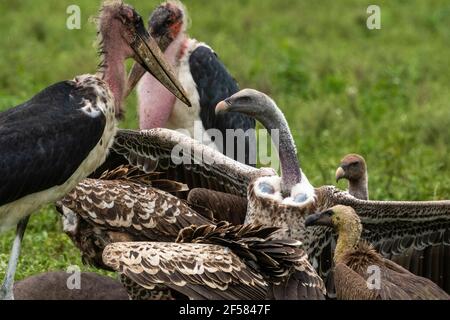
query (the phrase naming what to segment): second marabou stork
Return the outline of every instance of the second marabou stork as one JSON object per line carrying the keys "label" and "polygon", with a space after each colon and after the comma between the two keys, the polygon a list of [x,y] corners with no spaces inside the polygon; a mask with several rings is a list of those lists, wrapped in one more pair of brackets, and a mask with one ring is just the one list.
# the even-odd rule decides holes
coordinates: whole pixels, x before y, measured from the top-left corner
{"label": "second marabou stork", "polygon": [[215,114],[215,107],[217,103],[239,91],[238,84],[212,49],[207,45],[189,37],[186,32],[188,18],[186,10],[182,3],[178,1],[168,1],[156,8],[149,19],[149,32],[157,41],[167,60],[172,64],[180,82],[186,90],[189,99],[193,107],[188,110],[166,90],[137,64],[132,70],[129,77],[129,84],[132,88],[138,81],[138,101],[140,124],[140,129],[165,128],[186,130],[191,137],[204,143],[216,148],[223,153],[239,162],[252,165],[256,165],[256,152],[255,119],[242,114]]}
{"label": "second marabou stork", "polygon": [[99,166],[103,163],[116,133],[117,119],[120,115],[126,87],[126,74],[124,62],[127,58],[132,58],[185,103],[189,104],[181,86],[171,72],[155,41],[151,39],[138,13],[130,6],[114,0],[103,6],[100,15],[98,26],[102,62],[95,75],[83,75],[69,81],[60,82],[45,89],[26,102],[0,114],[0,233],[16,225],[17,230],[4,282],[0,290],[0,299],[13,299],[13,282],[19,256],[21,243],[30,214],[43,205],[57,200],[67,193]]}

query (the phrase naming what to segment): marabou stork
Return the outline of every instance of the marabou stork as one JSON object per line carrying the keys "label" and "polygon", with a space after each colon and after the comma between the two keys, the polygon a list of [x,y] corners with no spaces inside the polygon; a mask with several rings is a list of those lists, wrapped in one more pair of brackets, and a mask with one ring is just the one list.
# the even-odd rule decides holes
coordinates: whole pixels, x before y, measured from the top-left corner
{"label": "marabou stork", "polygon": [[0,114],[0,233],[17,224],[17,230],[5,279],[0,292],[0,298],[13,299],[13,282],[19,254],[21,242],[30,214],[42,205],[56,201],[72,189],[100,165],[104,162],[109,148],[113,142],[116,131],[116,118],[121,114],[126,82],[124,62],[127,58],[132,58],[155,77],[180,99],[189,104],[181,86],[172,74],[157,45],[147,32],[140,16],[132,7],[119,1],[112,1],[102,7],[98,26],[102,62],[95,75],[83,75],[69,81],[60,82],[45,89],[26,102]]}
{"label": "marabou stork", "polygon": [[179,80],[186,90],[193,107],[187,111],[179,102],[152,77],[139,66],[137,64],[130,74],[129,83],[132,88],[142,78],[137,88],[140,124],[140,129],[148,129],[162,127],[173,129],[184,129],[195,139],[216,147],[223,153],[240,162],[252,165],[256,165],[256,154],[255,150],[256,138],[254,130],[256,122],[252,118],[242,114],[231,114],[215,115],[215,107],[218,102],[230,96],[239,90],[238,84],[212,49],[207,45],[189,37],[186,31],[188,18],[187,13],[182,3],[178,1],[170,1],[162,4],[153,12],[149,19],[149,32],[156,39],[165,55],[176,71]]}

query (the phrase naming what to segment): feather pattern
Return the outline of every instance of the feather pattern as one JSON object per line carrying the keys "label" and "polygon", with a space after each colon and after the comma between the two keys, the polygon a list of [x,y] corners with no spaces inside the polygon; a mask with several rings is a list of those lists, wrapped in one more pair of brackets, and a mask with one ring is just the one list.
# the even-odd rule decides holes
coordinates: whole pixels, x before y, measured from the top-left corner
{"label": "feather pattern", "polygon": [[[338,299],[365,299],[372,300],[376,299],[389,300],[438,300],[440,299],[449,300],[450,296],[448,295],[434,283],[428,279],[417,276],[393,262],[384,258],[376,252],[373,247],[364,242],[360,242],[357,248],[353,250],[349,250],[338,263],[339,268],[335,275],[337,292]],[[380,274],[379,284],[372,283],[370,270],[374,270],[376,267]],[[368,284],[374,285],[373,289]]]}
{"label": "feather pattern", "polygon": [[[154,242],[132,242],[130,243],[115,243],[106,247],[103,253],[103,259],[106,264],[146,288],[152,288],[156,284],[164,284],[176,289],[187,285],[200,286],[206,286],[211,289],[226,291],[231,287],[238,285],[255,286],[259,287],[257,298],[264,299],[266,283],[262,276],[248,268],[238,257],[227,248],[215,245],[199,244],[189,244]],[[240,294],[237,299],[247,299],[250,297]]]}
{"label": "feather pattern", "polygon": [[[264,195],[257,191],[259,178],[249,185],[248,200],[248,217],[255,217],[255,222],[263,224],[281,227],[284,231],[280,236],[300,240],[314,267],[327,283],[327,291],[331,293],[333,284],[328,278],[332,277],[333,261],[332,256],[334,249],[336,234],[329,229],[319,226],[305,229],[304,222],[306,215],[321,211],[339,204],[353,207],[361,219],[363,230],[362,238],[375,246],[385,258],[391,258],[411,250],[424,250],[433,246],[442,245],[442,254],[438,253],[439,259],[427,258],[430,265],[428,269],[438,270],[430,276],[440,279],[440,284],[447,290],[450,290],[446,285],[449,273],[442,267],[446,263],[444,257],[449,248],[450,222],[450,201],[406,202],[360,200],[332,186],[325,186],[315,189],[315,201],[304,206],[297,206],[283,203],[282,199],[273,194]],[[423,259],[423,253],[403,265],[421,276],[425,276],[423,267],[417,268],[416,264]]]}
{"label": "feather pattern", "polygon": [[[205,288],[213,289],[217,295],[225,294],[220,298],[247,299],[260,299],[266,297],[280,299],[323,299],[325,292],[323,282],[309,263],[306,254],[298,248],[299,242],[290,240],[278,240],[272,239],[278,228],[249,225],[234,226],[224,222],[214,225],[192,226],[181,231],[177,240],[178,244],[170,243],[126,243],[112,244],[105,249],[103,257],[105,263],[145,287],[157,283],[163,283],[181,292],[196,291],[195,297],[204,296]],[[287,287],[294,288],[295,294],[290,290],[283,290]],[[187,286],[191,288],[179,288]]]}
{"label": "feather pattern", "polygon": [[106,83],[95,76],[83,74],[70,81],[60,82],[45,89],[28,101],[16,107],[0,113],[0,151],[2,155],[0,162],[0,232],[16,224],[22,218],[30,214],[44,203],[53,202],[73,188],[77,182],[84,178],[103,162],[116,131],[114,98]]}
{"label": "feather pattern", "polygon": [[205,188],[245,197],[249,183],[256,177],[275,175],[275,170],[268,168],[258,169],[236,162],[215,150],[180,133],[167,129],[158,128],[144,131],[119,130],[111,150],[111,154],[104,165],[97,172],[103,172],[107,169],[115,168],[118,162],[127,163],[137,167],[144,172],[151,172],[156,171],[166,173],[168,179],[187,184],[190,189],[197,188]]}
{"label": "feather pattern", "polygon": [[146,240],[173,240],[177,237],[179,230],[194,223],[206,223],[210,221],[199,215],[187,205],[184,201],[161,190],[135,182],[120,180],[105,180],[85,179],[70,193],[57,203],[60,209],[73,212],[82,219],[97,227],[112,231],[123,232]]}
{"label": "feather pattern", "polygon": [[166,286],[162,285],[156,285],[150,289],[143,287],[121,273],[119,279],[122,284],[126,290],[129,296],[130,300],[149,300],[154,301],[177,300],[187,300],[187,297],[177,293],[176,291],[170,289]]}

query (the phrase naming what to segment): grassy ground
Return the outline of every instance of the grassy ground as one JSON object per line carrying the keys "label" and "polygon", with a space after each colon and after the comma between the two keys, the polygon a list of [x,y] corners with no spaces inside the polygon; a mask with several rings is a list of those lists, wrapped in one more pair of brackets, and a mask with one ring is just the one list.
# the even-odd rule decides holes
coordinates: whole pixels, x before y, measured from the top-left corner
{"label": "grassy ground", "polygon": [[[382,14],[382,30],[370,31],[365,27],[367,2],[352,0],[341,1],[253,0],[205,1],[186,1],[192,17],[191,35],[213,46],[243,87],[252,87],[269,93],[284,111],[293,130],[301,154],[302,166],[314,185],[333,184],[334,171],[341,157],[350,151],[365,155],[369,165],[371,197],[377,199],[427,200],[449,198],[450,192],[450,91],[448,87],[450,83],[450,3],[446,1],[378,1]],[[98,61],[94,44],[96,27],[87,20],[98,10],[99,1],[86,0],[0,1],[0,11],[4,13],[0,22],[0,111],[24,101],[43,88],[55,82],[80,74],[94,72]],[[17,278],[48,270],[63,269],[72,264],[81,265],[79,254],[61,230],[59,219],[50,206],[33,216],[25,238]],[[75,3],[82,9],[82,30],[66,30],[66,7]],[[13,233],[0,236],[0,278],[4,272]],[[127,116],[121,126],[136,128],[135,96],[127,101]],[[158,1],[130,1],[146,18]]]}

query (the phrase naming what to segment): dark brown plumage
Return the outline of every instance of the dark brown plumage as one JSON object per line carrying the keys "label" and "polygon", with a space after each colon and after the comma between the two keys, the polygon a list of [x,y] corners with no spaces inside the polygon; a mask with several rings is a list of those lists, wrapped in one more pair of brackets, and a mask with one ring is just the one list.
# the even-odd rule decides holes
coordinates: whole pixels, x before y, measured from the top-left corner
{"label": "dark brown plumage", "polygon": [[[166,179],[160,179],[161,173],[144,173],[135,167],[121,165],[114,169],[105,171],[98,179],[86,179],[67,195],[57,203],[57,208],[63,215],[64,229],[75,245],[80,249],[84,263],[103,269],[110,270],[103,262],[102,253],[105,246],[110,243],[129,241],[174,241],[178,235],[179,230],[194,223],[206,223],[210,221],[198,214],[182,200],[170,194],[169,192],[185,192],[187,185]],[[164,286],[157,286],[151,289],[140,287],[130,280],[126,282],[122,276],[122,281],[131,299],[164,300],[170,300],[181,297]]]}
{"label": "dark brown plumage", "polygon": [[[81,251],[85,262],[100,268],[109,269],[103,262],[101,255],[105,246],[110,243],[129,241],[174,241],[180,230],[193,224],[200,225],[214,223],[209,219],[204,217],[196,212],[199,206],[194,204],[189,205],[179,198],[153,187],[156,178],[159,187],[164,180],[163,185],[172,187],[168,191],[177,192],[181,183],[171,181],[168,177],[177,178],[192,185],[204,185],[204,176],[209,175],[210,181],[217,180],[217,189],[231,191],[238,194],[242,193],[239,188],[246,188],[245,182],[255,176],[271,174],[272,170],[259,170],[236,163],[222,155],[218,155],[208,148],[169,130],[154,130],[154,132],[137,133],[129,132],[124,136],[118,135],[118,140],[121,144],[115,157],[109,163],[115,165],[103,167],[107,173],[97,171],[98,179],[86,179],[58,203],[59,210],[63,213],[66,231]],[[181,144],[185,150],[194,150],[193,156],[200,154],[204,157],[212,157],[214,161],[201,164],[191,175],[191,180],[187,174],[177,175],[170,175],[178,170],[173,171],[170,163],[173,159],[171,155],[168,159],[164,153],[166,144],[173,145]],[[155,155],[149,154],[148,158],[139,158],[135,153],[142,154],[143,150],[155,150]],[[146,295],[152,297],[158,296],[162,288],[151,289]],[[132,170],[121,165],[127,162],[131,164]],[[133,289],[130,296],[142,296]],[[117,162],[117,158],[121,153],[125,157]],[[154,173],[157,168],[165,174]],[[154,134],[153,138],[147,138],[150,133]],[[241,174],[237,180],[234,174]],[[229,175],[223,174],[231,171]],[[190,166],[185,167],[192,170]]]}
{"label": "dark brown plumage", "polygon": [[152,287],[156,284],[163,284],[194,299],[262,299],[266,298],[281,299],[323,299],[325,292],[323,282],[309,263],[306,254],[298,248],[299,242],[290,240],[277,240],[272,238],[277,228],[248,225],[234,226],[224,222],[214,225],[192,226],[181,231],[176,243],[133,242],[129,243],[117,243],[107,246],[104,251],[103,259],[106,264],[144,287]]}
{"label": "dark brown plumage", "polygon": [[[56,204],[57,208],[63,215],[64,230],[81,251],[84,262],[97,267],[106,268],[102,261],[101,256],[104,246],[112,242],[137,241],[174,241],[177,237],[180,230],[193,224],[203,224],[211,222],[192,209],[182,200],[162,190],[152,187],[151,174],[143,174],[136,178],[130,177],[129,172],[123,167],[102,176],[105,179],[86,179]],[[179,184],[167,181],[166,186],[171,190],[178,189]],[[108,180],[112,177],[116,180]]]}
{"label": "dark brown plumage", "polygon": [[408,299],[420,300],[439,299],[450,300],[450,296],[428,279],[417,276],[376,252],[373,247],[360,239],[362,231],[362,227],[360,219],[353,208],[347,206],[337,205],[323,212],[312,215],[307,218],[305,224],[308,226],[319,225],[331,227],[337,232],[338,238],[334,256],[334,261],[336,265],[334,275],[337,298],[346,300],[363,299],[401,300]]}
{"label": "dark brown plumage", "polygon": [[[125,232],[144,240],[174,241],[181,229],[192,224],[206,224],[211,221],[200,216],[194,209],[179,198],[153,187],[155,177],[166,184],[187,184],[189,188],[205,188],[235,195],[246,195],[248,183],[256,177],[276,174],[272,169],[257,169],[241,164],[190,138],[177,132],[166,129],[154,129],[146,131],[119,130],[109,156],[105,164],[88,179],[79,184],[75,189],[57,204],[70,223],[68,216],[80,217],[97,228],[117,232]],[[123,164],[139,170],[137,174],[123,173]],[[173,154],[174,148],[178,148],[180,153]],[[180,190],[166,189],[171,192]]]}
{"label": "dark brown plumage", "polygon": [[182,300],[188,300],[188,297],[183,295],[176,291],[171,289],[164,285],[156,285],[150,288],[145,288],[129,278],[123,274],[120,274],[119,278],[121,283],[125,289],[128,295],[131,300],[144,300],[159,301]]}
{"label": "dark brown plumage", "polygon": [[164,174],[159,172],[154,172],[146,173],[140,170],[136,167],[129,165],[120,165],[112,169],[107,170],[101,174],[99,180],[118,180],[134,182],[138,182],[144,185],[158,189],[165,192],[172,193],[180,192],[189,191],[189,188],[185,184],[171,180],[159,178]]}
{"label": "dark brown plumage", "polygon": [[[448,264],[445,259],[445,256],[450,257],[450,245],[444,243],[434,243],[430,246],[419,245],[400,252],[395,251],[395,249],[388,253],[392,241],[389,241],[383,245],[383,251],[387,253],[384,256],[416,274],[430,279],[448,292],[450,292],[450,272],[448,271],[450,267],[450,258],[447,258]],[[342,159],[340,166],[336,172],[336,181],[346,178],[349,182],[349,193],[356,198],[363,200],[368,200],[369,196],[368,187],[368,176],[367,167],[364,158],[357,154],[349,154]],[[442,228],[439,224],[435,224],[436,231]],[[402,240],[404,241],[396,240],[399,242],[406,243],[413,240]],[[402,226],[398,228],[400,230],[407,223],[402,223]],[[429,233],[434,233],[430,229]]]}
{"label": "dark brown plumage", "polygon": [[80,274],[80,288],[69,289],[67,283],[74,274],[60,271],[61,272],[49,272],[32,276],[17,282],[14,285],[14,295],[16,300],[127,300],[129,299],[126,291],[120,282],[109,277],[103,276],[93,273],[84,272]]}
{"label": "dark brown plumage", "polygon": [[208,209],[212,214],[214,219],[218,221],[227,221],[233,224],[243,224],[247,213],[247,199],[243,197],[203,188],[195,188],[189,192],[187,200],[189,205],[201,206]]}

